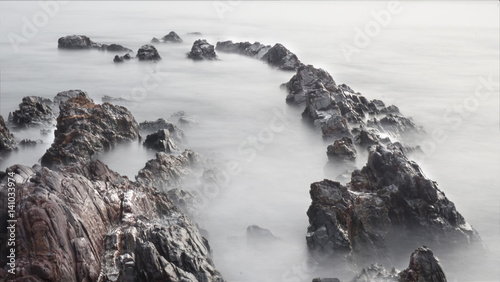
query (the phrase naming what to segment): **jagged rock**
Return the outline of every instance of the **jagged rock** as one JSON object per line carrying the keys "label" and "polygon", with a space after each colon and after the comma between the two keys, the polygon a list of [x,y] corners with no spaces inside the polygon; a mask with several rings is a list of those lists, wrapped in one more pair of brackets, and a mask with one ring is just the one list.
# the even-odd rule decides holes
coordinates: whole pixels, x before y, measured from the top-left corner
{"label": "jagged rock", "polygon": [[140,183],[142,183],[156,187],[165,191],[180,187],[185,177],[193,174],[193,168],[196,168],[201,162],[198,154],[190,150],[185,150],[182,154],[175,156],[160,152],[156,154],[155,158],[147,162],[144,168],[139,171],[136,180]]}
{"label": "jagged rock", "polygon": [[[78,164],[62,167],[57,171],[36,165],[32,168],[18,165],[8,168],[6,172],[14,172],[16,183],[16,217],[17,221],[16,254],[16,277],[10,277],[6,272],[7,267],[0,269],[0,276],[10,281],[191,281],[224,281],[212,263],[208,242],[200,234],[197,228],[169,199],[166,195],[149,186],[133,182],[111,170],[98,160],[83,164]],[[7,197],[7,178],[3,178],[0,187],[0,201],[5,202]],[[1,209],[0,214],[0,226],[3,231],[6,227],[7,209]],[[2,248],[0,263],[6,259],[6,248]]]}
{"label": "jagged rock", "polygon": [[60,105],[60,112],[57,122],[57,128],[55,132],[55,138],[53,143],[42,158],[42,165],[49,167],[67,164],[79,161],[88,161],[96,154],[115,146],[118,142],[136,140],[139,136],[137,123],[132,115],[126,108],[105,103],[101,105],[95,104],[84,91],[76,91],[71,93],[79,95],[69,99]]}
{"label": "jagged rock", "polygon": [[281,44],[277,43],[271,48],[263,55],[262,60],[273,66],[277,67],[282,70],[296,70],[303,64],[299,60],[296,55],[291,52]]}
{"label": "jagged rock", "polygon": [[10,152],[17,149],[15,140],[13,134],[11,134],[4,121],[3,117],[0,114],[0,159],[3,154],[7,152]]}
{"label": "jagged rock", "polygon": [[390,272],[381,265],[377,264],[373,264],[368,267],[362,269],[361,273],[356,276],[351,282],[397,282],[399,277],[398,272],[394,267]]}
{"label": "jagged rock", "polygon": [[200,32],[188,32],[187,35],[196,35],[200,36],[203,34]]}
{"label": "jagged rock", "polygon": [[426,132],[422,127],[416,125],[411,119],[399,115],[389,114],[380,120],[380,125],[387,133],[399,136],[404,136],[410,134],[422,134]]}
{"label": "jagged rock", "polygon": [[365,147],[366,147],[379,144],[380,140],[379,136],[372,130],[361,130],[355,137],[355,144]]}
{"label": "jagged rock", "polygon": [[195,60],[216,60],[218,59],[213,45],[209,44],[205,39],[199,39],[194,42],[192,47],[191,52],[188,53],[188,58]]}
{"label": "jagged rock", "polygon": [[385,262],[392,247],[407,242],[432,245],[436,248],[470,245],[480,241],[477,231],[470,226],[455,208],[454,204],[446,198],[435,182],[425,177],[420,168],[415,162],[409,160],[399,148],[380,145],[370,147],[368,162],[362,170],[355,170],[352,174],[351,182],[344,186],[337,182],[326,180],[312,184],[310,193],[313,200],[308,212],[310,223],[307,236],[309,248],[327,253],[342,250],[346,251],[351,250],[351,257],[357,262]]}
{"label": "jagged rock", "polygon": [[348,137],[343,137],[345,138],[335,140],[334,144],[327,146],[327,154],[328,158],[332,161],[355,161],[357,153],[356,149],[353,144],[352,139]]}
{"label": "jagged rock", "polygon": [[192,218],[198,218],[200,215],[200,208],[204,208],[204,204],[201,198],[201,202],[198,194],[196,191],[190,192],[175,188],[174,189],[168,190],[167,193],[168,196],[176,206],[177,206],[186,214]]}
{"label": "jagged rock", "polygon": [[221,52],[232,53],[243,55],[251,57],[258,59],[262,59],[262,58],[271,48],[271,46],[262,44],[258,42],[253,43],[247,42],[242,42],[234,43],[231,41],[226,41],[222,42],[217,42],[216,46],[216,50]]}
{"label": "jagged rock", "polygon": [[385,114],[392,113],[399,114],[400,112],[398,107],[394,105],[390,105],[390,106],[382,108],[381,110],[380,108],[380,112],[381,114]]}
{"label": "jagged rock", "polygon": [[113,60],[113,62],[117,63],[124,62],[124,61],[123,57],[116,55],[115,56]]}
{"label": "jagged rock", "polygon": [[183,143],[185,138],[184,136],[184,132],[179,128],[178,127],[162,118],[160,118],[155,121],[145,121],[139,124],[139,127],[140,131],[149,134],[156,132],[160,130],[166,129],[169,131],[170,135],[176,142]]}
{"label": "jagged rock", "polygon": [[352,138],[351,128],[347,120],[347,119],[344,118],[340,116],[335,116],[333,117],[328,119],[324,125],[321,128],[323,135],[323,137],[327,139],[330,138],[338,138],[347,137]]}
{"label": "jagged rock", "polygon": [[64,103],[70,99],[75,98],[82,96],[86,97],[85,98],[90,100],[91,99],[88,94],[84,91],[80,90],[70,90],[66,91],[60,92],[54,97],[53,102],[59,105]]}
{"label": "jagged rock", "polygon": [[416,250],[411,254],[410,261],[408,268],[403,271],[399,274],[399,281],[404,282],[417,282],[421,281],[436,282],[445,282],[447,281],[444,273],[437,257],[435,257],[433,253],[430,249],[425,246],[422,246]]}
{"label": "jagged rock", "polygon": [[132,52],[132,50],[121,45],[117,44],[109,44],[111,45],[106,45],[105,50],[111,52]]}
{"label": "jagged rock", "polygon": [[318,84],[322,84],[325,89],[329,91],[336,91],[337,87],[335,82],[328,72],[322,69],[315,68],[311,65],[301,65],[297,70],[297,72],[284,86],[287,90],[289,94],[286,99],[287,103],[298,104],[304,103],[306,100],[306,94],[315,90],[318,86]]}
{"label": "jagged rock", "polygon": [[279,240],[278,238],[274,236],[270,230],[263,228],[260,227],[256,225],[252,225],[247,227],[246,234],[247,241],[251,243],[258,243],[269,242]]}
{"label": "jagged rock", "polygon": [[9,121],[15,126],[19,128],[36,127],[41,127],[54,124],[56,116],[56,110],[52,100],[41,97],[33,96],[27,96],[22,99],[22,103],[19,105],[19,109],[9,114]]}
{"label": "jagged rock", "polygon": [[174,152],[179,151],[179,149],[176,145],[171,139],[169,130],[167,129],[163,129],[147,136],[143,144],[147,147],[161,152],[171,153]]}
{"label": "jagged rock", "polygon": [[148,45],[144,45],[139,48],[137,54],[137,58],[141,61],[156,61],[161,60],[161,58],[156,48],[152,45],[146,44]]}
{"label": "jagged rock", "polygon": [[19,142],[20,147],[21,146],[26,147],[30,147],[35,146],[39,144],[43,144],[43,142],[44,141],[40,140],[24,139]]}
{"label": "jagged rock", "polygon": [[155,44],[161,43],[160,42],[160,40],[158,38],[154,37],[153,37],[151,41],[150,42],[150,43]]}
{"label": "jagged rock", "polygon": [[169,42],[180,43],[184,41],[173,31],[171,31],[171,32],[164,36],[163,39],[164,42]]}
{"label": "jagged rock", "polygon": [[72,35],[68,36],[62,37],[58,39],[58,48],[63,49],[80,49],[101,48],[100,44],[93,42],[89,37],[82,35]]}

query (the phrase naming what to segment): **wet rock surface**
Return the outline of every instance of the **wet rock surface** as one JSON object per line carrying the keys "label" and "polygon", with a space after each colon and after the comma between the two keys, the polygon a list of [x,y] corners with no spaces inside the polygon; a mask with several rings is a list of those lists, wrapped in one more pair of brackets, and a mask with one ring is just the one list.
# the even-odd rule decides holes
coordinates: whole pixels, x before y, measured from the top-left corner
{"label": "wet rock surface", "polygon": [[194,42],[191,51],[187,54],[188,58],[195,60],[216,60],[218,59],[215,50],[214,46],[210,44],[204,39],[199,39]]}
{"label": "wet rock surface", "polygon": [[136,57],[141,61],[156,61],[161,60],[161,57],[158,52],[156,48],[152,45],[147,44],[142,46],[138,49]]}
{"label": "wet rock surface", "polygon": [[5,123],[5,122],[2,116],[0,114],[0,159],[3,154],[10,152],[17,149],[16,142],[14,138],[13,134],[11,134]]}
{"label": "wet rock surface", "polygon": [[234,43],[231,41],[223,41],[217,42],[216,47],[217,51],[229,53],[234,53],[252,57],[263,61],[270,65],[282,70],[297,70],[302,64],[295,54],[294,54],[281,44],[278,43],[271,47],[270,45],[264,45],[258,42],[253,43],[247,42],[240,42]]}
{"label": "wet rock surface", "polygon": [[113,147],[119,142],[136,140],[139,136],[138,125],[131,113],[126,108],[105,103],[101,105],[94,103],[85,92],[77,91],[65,94],[75,95],[75,97],[68,99],[60,105],[60,111],[57,121],[57,128],[54,134],[55,136],[54,142],[44,155],[41,161],[44,166],[50,167],[67,164],[80,161],[84,162],[92,159],[97,153],[102,152]]}
{"label": "wet rock surface", "polygon": [[[77,163],[54,170],[36,165],[32,168],[18,165],[8,168],[6,172],[14,172],[17,184],[16,189],[18,243],[17,248],[16,277],[9,277],[5,269],[0,269],[0,277],[6,278],[10,281],[209,281],[223,281],[221,275],[215,268],[211,260],[208,242],[200,234],[197,228],[170,200],[165,194],[159,192],[154,188],[127,179],[112,171],[100,161],[92,161],[84,164]],[[0,200],[6,202],[6,177],[1,181]],[[6,221],[7,210],[3,208],[0,212],[2,230]],[[6,256],[6,249],[2,249],[2,261]]]}
{"label": "wet rock surface", "polygon": [[46,98],[35,96],[27,96],[22,99],[22,103],[19,105],[19,109],[14,111],[9,114],[9,122],[15,127],[20,128],[39,127],[52,126],[55,124],[55,120],[57,113],[56,107],[52,100]]}

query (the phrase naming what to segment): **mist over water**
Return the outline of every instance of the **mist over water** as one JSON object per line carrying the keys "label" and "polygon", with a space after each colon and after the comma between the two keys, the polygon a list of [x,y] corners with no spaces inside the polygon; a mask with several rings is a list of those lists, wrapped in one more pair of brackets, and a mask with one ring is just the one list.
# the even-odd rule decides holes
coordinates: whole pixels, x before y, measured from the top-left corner
{"label": "mist over water", "polygon": [[[71,89],[83,89],[98,103],[104,95],[136,101],[128,106],[138,122],[167,118],[181,109],[198,120],[199,124],[185,129],[187,147],[207,156],[218,156],[230,176],[228,186],[218,194],[199,221],[200,227],[207,230],[216,266],[228,281],[308,281],[317,276],[349,279],[353,276],[340,265],[322,268],[309,265],[305,236],[308,223],[306,212],[310,204],[309,185],[324,178],[335,179],[341,172],[326,166],[326,145],[320,135],[302,122],[300,109],[285,105],[286,92],[278,87],[295,73],[275,70],[259,61],[237,55],[218,53],[220,62],[194,62],[185,58],[197,36],[186,33],[200,31],[211,45],[223,40],[260,42],[266,44],[281,43],[297,55],[301,61],[327,70],[338,84],[345,83],[369,99],[382,99],[387,105],[396,104],[405,116],[410,116],[429,133],[419,141],[427,155],[417,160],[427,176],[436,181],[467,221],[477,229],[489,251],[475,255],[465,251],[438,254],[449,281],[498,281],[500,276],[500,188],[500,150],[498,81],[499,73],[498,3],[460,3],[401,2],[402,11],[358,52],[347,58],[339,46],[343,42],[354,46],[355,28],[363,29],[373,18],[371,13],[386,9],[387,2],[364,3],[324,2],[239,2],[223,13],[214,7],[214,2],[111,2],[107,3],[71,2],[61,6],[59,12],[26,43],[20,45],[17,54],[8,40],[9,32],[21,34],[24,16],[29,19],[41,8],[35,2],[0,2],[0,64],[1,78],[0,113],[6,119],[24,97],[32,95],[52,98],[59,92]],[[159,38],[173,30],[185,41],[180,44],[160,44],[156,46],[163,60],[156,64],[133,61],[117,64],[112,63],[115,53],[95,51],[65,51],[57,49],[57,38],[73,34],[87,35],[96,42],[121,44],[135,51],[154,37]],[[155,153],[142,147],[138,142],[122,145],[98,157],[113,169],[133,179],[135,175]],[[31,166],[38,162],[54,137],[34,131],[12,132],[19,138],[43,139],[44,144],[12,154],[0,161],[0,169],[19,163]],[[255,224],[268,229],[281,240],[255,245],[249,244],[245,236],[247,226]],[[496,81],[496,89],[492,95],[474,96],[481,78]],[[133,89],[144,88],[143,80],[151,76],[158,84],[139,97]],[[409,252],[404,258],[394,263],[401,270],[408,265]],[[359,169],[367,158],[361,157]],[[438,130],[442,138],[433,138]]]}

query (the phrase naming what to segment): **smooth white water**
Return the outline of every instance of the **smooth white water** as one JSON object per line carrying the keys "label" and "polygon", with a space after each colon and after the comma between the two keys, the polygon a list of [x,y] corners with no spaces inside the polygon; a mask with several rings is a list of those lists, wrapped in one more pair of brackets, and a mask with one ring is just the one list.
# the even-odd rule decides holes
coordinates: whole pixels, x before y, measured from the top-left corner
{"label": "smooth white water", "polygon": [[[166,118],[181,109],[200,120],[200,125],[186,130],[189,148],[208,155],[216,154],[229,166],[236,164],[242,169],[230,177],[228,188],[220,193],[199,225],[208,230],[216,265],[228,281],[309,281],[316,276],[339,276],[344,279],[351,278],[332,269],[314,269],[305,266],[307,255],[305,240],[310,183],[327,178],[334,178],[339,173],[326,169],[326,146],[319,135],[301,123],[300,111],[285,105],[285,93],[278,86],[292,77],[294,73],[277,71],[258,61],[241,56],[220,53],[221,62],[193,62],[185,58],[193,42],[200,37],[185,33],[199,31],[212,45],[221,40],[258,41],[267,44],[281,43],[297,55],[302,62],[326,69],[338,83],[345,83],[370,98],[397,105],[406,116],[411,116],[431,134],[440,129],[445,141],[428,139],[423,145],[427,155],[418,161],[427,175],[435,180],[470,224],[477,229],[490,251],[481,257],[444,257],[438,253],[449,281],[498,281],[500,276],[498,253],[500,249],[500,151],[498,78],[499,74],[499,10],[497,2],[459,3],[401,2],[402,12],[392,15],[389,23],[348,59],[340,49],[342,42],[355,46],[356,28],[364,29],[373,19],[372,13],[387,9],[388,2],[267,2],[208,1],[183,3],[177,2],[70,2],[60,6],[60,11],[15,51],[8,38],[14,33],[22,36],[23,17],[30,19],[42,10],[37,2],[0,2],[0,113],[5,118],[17,107],[23,96],[34,95],[52,98],[58,92],[71,89],[83,89],[98,102],[103,95],[137,99],[130,109],[138,121]],[[135,50],[155,36],[159,38],[173,30],[185,40],[181,45],[167,44],[156,46],[164,60],[156,64],[133,61],[118,65],[112,62],[114,53],[95,51],[62,51],[57,49],[57,39],[63,35],[84,34],[96,42],[121,44]],[[154,154],[135,143],[121,146],[101,157],[110,167],[132,178]],[[22,138],[44,139],[45,145],[15,153],[0,162],[0,170],[17,163],[29,165],[35,164],[49,145],[50,138],[33,132],[13,133]],[[245,228],[253,223],[270,230],[282,240],[275,244],[253,247],[245,242]],[[474,96],[481,78],[497,82],[491,95]],[[134,90],[144,88],[143,79],[158,78],[158,85],[136,98]],[[462,114],[447,111],[461,104],[467,107]],[[408,265],[406,259],[395,266],[401,269]]]}

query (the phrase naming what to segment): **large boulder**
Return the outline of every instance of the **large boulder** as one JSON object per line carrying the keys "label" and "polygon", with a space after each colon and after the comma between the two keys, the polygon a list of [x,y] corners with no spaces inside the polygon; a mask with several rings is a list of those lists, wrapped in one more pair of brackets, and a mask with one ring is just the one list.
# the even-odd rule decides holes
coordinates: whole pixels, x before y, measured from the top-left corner
{"label": "large boulder", "polygon": [[97,153],[102,152],[115,146],[118,142],[136,140],[139,136],[138,125],[131,113],[126,108],[105,103],[101,105],[95,103],[83,92],[76,91],[72,93],[77,96],[69,99],[60,105],[60,111],[57,121],[57,127],[54,142],[44,155],[41,161],[44,166],[51,167],[58,165],[62,165],[80,161],[88,161]]}
{"label": "large boulder", "polygon": [[465,246],[481,241],[477,231],[468,224],[452,203],[438,187],[436,183],[425,176],[418,165],[408,159],[399,147],[378,145],[370,148],[368,162],[363,169],[353,171],[351,182],[345,186],[329,180],[313,183],[310,191],[312,203],[308,211],[309,221],[307,240],[310,249],[333,255],[339,251],[349,252],[354,262],[384,262],[391,258],[389,254],[395,251],[397,246],[412,244],[427,245],[440,249],[452,246]]}
{"label": "large boulder", "polygon": [[19,109],[14,111],[9,114],[9,120],[14,126],[19,128],[38,127],[52,126],[55,122],[56,115],[57,111],[55,106],[53,102],[49,99],[41,97],[35,96],[27,96],[22,99],[22,103],[19,105]]}
{"label": "large boulder", "polygon": [[58,39],[58,48],[63,49],[84,49],[99,48],[102,46],[101,45],[92,41],[89,37],[82,35],[68,35],[70,36],[65,36]]}
{"label": "large boulder", "polygon": [[216,60],[218,59],[215,50],[214,46],[210,44],[204,39],[199,39],[194,42],[191,50],[188,54],[188,58],[195,60]]}
{"label": "large boulder", "polygon": [[173,31],[172,31],[166,35],[162,38],[164,42],[167,42],[180,43],[184,41]]}
{"label": "large boulder", "polygon": [[[37,165],[31,168],[19,165],[12,166],[6,170],[15,174],[16,207],[16,276],[10,276],[5,265],[6,248],[1,248],[0,264],[5,266],[0,270],[0,279],[7,281],[171,281],[223,281],[222,275],[215,269],[210,256],[210,248],[206,239],[201,236],[197,227],[170,200],[165,194],[159,192],[153,187],[133,182],[111,170],[99,160],[83,164],[75,164],[63,167],[56,171]],[[0,183],[0,201],[7,202],[7,176]],[[0,228],[4,231],[6,227],[7,209],[1,209],[0,214]]]}
{"label": "large boulder", "polygon": [[138,49],[137,56],[137,58],[141,61],[156,61],[161,60],[161,57],[156,49],[153,45],[147,44],[142,46]]}
{"label": "large boulder", "polygon": [[287,103],[296,104],[300,104],[306,102],[306,96],[309,92],[313,91],[321,85],[328,91],[336,91],[337,89],[336,83],[328,72],[322,69],[313,67],[312,65],[302,65],[297,69],[297,73],[291,78],[289,82],[285,83],[284,86],[288,91],[288,95],[286,99]]}
{"label": "large boulder", "polygon": [[143,144],[147,147],[158,151],[169,153],[175,152],[179,151],[179,149],[172,139],[170,135],[170,133],[168,129],[163,129],[147,136]]}
{"label": "large boulder", "polygon": [[0,159],[3,154],[17,149],[16,144],[14,137],[10,132],[6,125],[2,116],[0,114]]}

